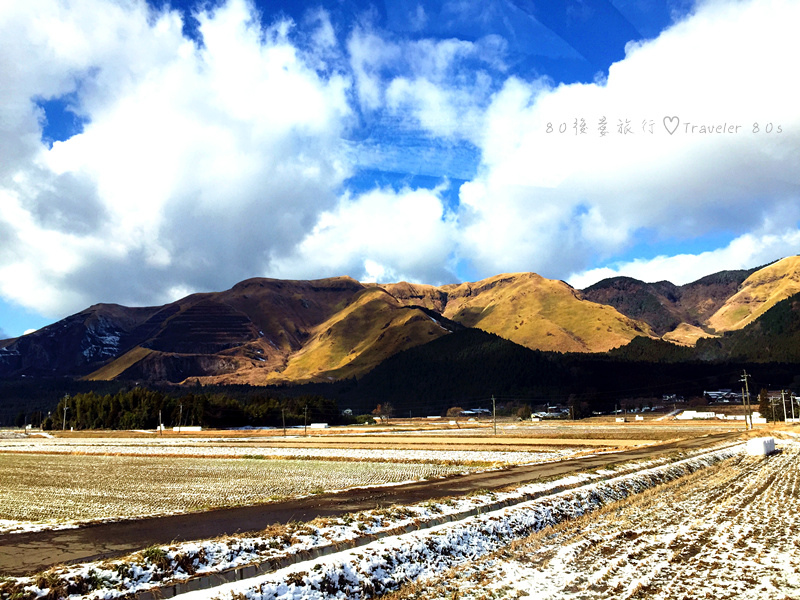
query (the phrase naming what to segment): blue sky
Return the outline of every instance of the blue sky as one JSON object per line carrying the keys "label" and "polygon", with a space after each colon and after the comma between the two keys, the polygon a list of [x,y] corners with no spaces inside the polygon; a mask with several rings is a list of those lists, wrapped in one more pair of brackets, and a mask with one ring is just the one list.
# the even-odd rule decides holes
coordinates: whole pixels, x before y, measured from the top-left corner
{"label": "blue sky", "polygon": [[792,64],[800,49],[792,24],[800,21],[797,1],[576,0],[327,2],[12,0],[0,6],[0,338],[20,335],[98,302],[154,306],[196,291],[222,290],[253,275],[297,279],[347,275],[362,280],[450,283],[515,271],[532,271],[582,287],[616,274],[684,283],[719,270],[752,267],[798,251],[800,212],[800,77]]}

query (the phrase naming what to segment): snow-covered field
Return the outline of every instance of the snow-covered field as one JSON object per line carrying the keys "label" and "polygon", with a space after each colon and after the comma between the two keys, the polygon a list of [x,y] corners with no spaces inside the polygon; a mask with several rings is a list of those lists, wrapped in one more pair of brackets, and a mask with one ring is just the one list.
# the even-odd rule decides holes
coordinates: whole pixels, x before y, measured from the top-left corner
{"label": "snow-covered field", "polygon": [[398,483],[473,471],[475,467],[437,463],[416,463],[404,464],[396,462],[233,459],[217,458],[164,458],[144,456],[29,454],[0,453],[0,532],[26,531],[71,526],[92,521],[126,519],[206,510],[211,508],[254,504],[348,488]]}
{"label": "snow-covered field", "polygon": [[[247,598],[251,600],[293,599],[363,598],[397,588],[410,580],[431,578],[455,566],[474,561],[546,527],[595,511],[603,506],[741,454],[743,445],[704,453],[676,462],[658,461],[626,465],[624,473],[609,471],[586,473],[546,483],[533,484],[505,494],[477,494],[464,499],[374,511],[267,532],[260,538],[238,538],[183,544],[108,563],[88,565],[57,570],[33,579],[13,582],[20,599],[41,597],[54,589],[94,598],[110,598],[194,574],[211,573],[242,564],[270,561],[315,547],[337,545],[366,534],[387,533],[386,537],[365,546],[306,561],[255,578],[180,596],[186,600],[208,598]],[[436,525],[430,521],[448,512],[456,516],[456,522]],[[427,523],[435,526],[417,532],[400,534],[398,527],[424,527]],[[516,505],[493,511],[499,500]],[[464,511],[489,511],[475,516],[465,516]]]}
{"label": "snow-covered field", "polygon": [[24,438],[20,439],[0,439],[0,452],[148,456],[203,456],[225,458],[246,458],[251,457],[272,458],[334,459],[398,462],[435,462],[488,465],[511,464],[526,464],[558,460],[572,456],[584,450],[573,448],[531,452],[527,451],[435,450],[416,449],[412,450],[392,449],[310,448],[271,447],[258,445],[246,445],[247,440],[225,443],[211,439],[164,439],[122,440],[118,438],[80,439],[60,439]]}
{"label": "snow-covered field", "polygon": [[424,588],[410,586],[393,600],[427,599],[433,600],[501,598],[571,599],[616,598],[680,599],[689,598],[780,600],[800,597],[800,464],[800,446],[795,442],[781,442],[781,454],[761,458],[742,455],[596,514],[526,538],[481,560],[460,566],[434,581],[426,581]]}

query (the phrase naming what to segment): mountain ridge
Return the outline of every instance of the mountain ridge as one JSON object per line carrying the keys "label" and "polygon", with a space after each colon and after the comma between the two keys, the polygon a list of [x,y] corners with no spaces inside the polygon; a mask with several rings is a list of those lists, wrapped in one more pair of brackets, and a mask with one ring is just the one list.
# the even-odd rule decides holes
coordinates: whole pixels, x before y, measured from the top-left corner
{"label": "mountain ridge", "polygon": [[410,283],[362,283],[348,276],[311,280],[246,279],[221,292],[200,292],[158,307],[127,307],[116,304],[97,304],[26,336],[0,341],[0,376],[71,376],[97,380],[118,379],[261,385],[335,380],[362,376],[395,354],[448,335],[457,330],[474,327],[537,351],[600,353],[625,346],[636,338],[661,339],[687,346],[743,328],[800,288],[800,257],[788,257],[762,268],[719,272],[680,287],[665,281],[648,283],[625,277],[609,278],[583,290],[531,273],[505,273],[477,281],[438,286]]}

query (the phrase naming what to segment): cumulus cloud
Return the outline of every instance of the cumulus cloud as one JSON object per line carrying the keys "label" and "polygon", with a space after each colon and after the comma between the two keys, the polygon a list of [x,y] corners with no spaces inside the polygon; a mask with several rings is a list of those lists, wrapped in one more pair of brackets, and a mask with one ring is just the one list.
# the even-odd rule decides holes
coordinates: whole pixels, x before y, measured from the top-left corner
{"label": "cumulus cloud", "polygon": [[[648,231],[653,239],[688,239],[723,230],[743,235],[760,224],[777,221],[797,225],[800,182],[800,116],[795,107],[800,75],[787,67],[788,56],[800,55],[800,44],[792,28],[800,15],[800,4],[776,0],[766,9],[761,2],[708,2],[654,40],[629,44],[626,59],[612,66],[604,83],[553,86],[546,81],[508,80],[489,105],[481,142],[482,162],[478,176],[462,187],[460,254],[482,274],[523,267],[552,277],[577,272],[625,251],[639,232]],[[738,133],[694,134],[691,125],[740,125]],[[679,116],[679,129],[671,136],[663,126],[663,117]],[[598,123],[605,115],[610,135],[598,135]],[[575,134],[573,124],[585,119],[587,135]],[[629,120],[632,133],[620,136],[616,126]],[[752,132],[755,121],[760,122],[759,133]]]}
{"label": "cumulus cloud", "polygon": [[796,254],[800,245],[800,231],[794,229],[775,234],[754,235],[746,234],[737,238],[723,248],[696,254],[682,254],[671,256],[659,256],[652,259],[638,259],[576,274],[567,279],[574,288],[583,289],[603,279],[618,276],[626,276],[649,282],[664,280],[680,285],[695,281],[707,275],[726,270],[747,269],[767,264],[777,259]]}
{"label": "cumulus cloud", "polygon": [[[704,1],[655,39],[630,42],[625,57],[594,83],[567,85],[510,74],[508,41],[493,34],[464,39],[405,38],[379,29],[366,16],[346,31],[337,30],[325,9],[311,10],[299,25],[285,19],[265,24],[248,0],[231,0],[196,13],[198,42],[185,37],[179,12],[152,9],[142,0],[13,0],[0,6],[0,297],[55,317],[100,301],[155,305],[194,291],[220,289],[251,276],[307,278],[346,274],[362,279],[451,282],[456,272],[484,277],[507,271],[534,271],[580,284],[618,272],[679,281],[724,268],[753,266],[797,251],[800,210],[800,115],[796,108],[800,74],[788,65],[800,52],[794,25],[800,21],[800,4],[791,0]],[[345,189],[346,181],[365,167],[427,175],[451,171],[463,180],[455,207],[444,189]],[[724,248],[698,254],[619,261],[644,240],[676,243],[722,232],[735,241]],[[51,146],[41,140],[48,116],[42,105],[52,100],[67,101],[84,130]],[[435,18],[419,5],[409,5],[415,32]],[[738,133],[693,134],[691,125],[739,126]],[[664,129],[664,116],[681,119],[673,136]],[[609,136],[597,135],[601,116],[606,118]],[[574,132],[583,119],[587,135]],[[631,134],[617,132],[628,120]]]}
{"label": "cumulus cloud", "polygon": [[[183,37],[181,19],[173,12],[154,13],[144,2],[118,4],[94,0],[4,3],[0,36],[5,41],[0,79],[9,116],[0,123],[0,227],[13,233],[0,239],[0,293],[7,298],[51,315],[101,300],[143,304],[166,300],[170,290],[212,289],[268,270],[271,255],[288,252],[314,226],[318,213],[334,207],[341,183],[352,171],[341,158],[340,139],[351,113],[347,100],[349,79],[333,68],[323,75],[309,64],[330,50],[329,24],[323,14],[316,17],[317,44],[305,55],[291,41],[292,24],[284,21],[265,29],[257,20],[251,6],[242,0],[231,0],[213,11],[197,14],[202,47]],[[60,97],[71,93],[87,122],[83,132],[49,148],[40,141],[44,115],[34,100]]]}
{"label": "cumulus cloud", "polygon": [[346,274],[363,281],[390,282],[404,280],[413,282],[448,283],[452,281],[452,260],[450,255],[456,233],[454,220],[445,208],[441,198],[442,188],[432,190],[404,190],[377,189],[358,196],[343,198],[335,210],[323,214],[311,233],[298,246],[294,255],[284,260],[276,261],[275,274],[280,277],[313,277],[321,272],[330,275]]}

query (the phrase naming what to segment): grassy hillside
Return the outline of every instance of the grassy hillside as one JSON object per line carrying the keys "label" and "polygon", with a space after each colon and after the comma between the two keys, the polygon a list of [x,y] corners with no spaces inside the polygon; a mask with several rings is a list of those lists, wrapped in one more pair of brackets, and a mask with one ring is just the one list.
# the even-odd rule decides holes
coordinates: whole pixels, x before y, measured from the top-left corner
{"label": "grassy hillside", "polygon": [[741,330],[727,332],[722,338],[700,340],[697,345],[698,356],[705,359],[721,359],[744,360],[759,362],[771,362],[800,363],[800,294],[796,294],[777,303]]}
{"label": "grassy hillside", "polygon": [[624,316],[612,307],[584,300],[578,292],[562,281],[549,280],[532,273],[502,275],[478,282],[442,287],[449,295],[444,315],[469,327],[476,327],[532,349],[566,352],[602,352],[627,343],[638,335],[652,336],[649,326]]}
{"label": "grassy hillside", "polygon": [[746,270],[732,270],[715,273],[688,284],[678,286],[666,281],[648,283],[628,277],[616,277],[603,280],[582,291],[585,297],[592,301],[613,306],[626,316],[648,323],[656,334],[669,341],[684,345],[693,345],[699,338],[713,335],[707,323],[708,319],[726,303],[740,289],[740,285],[760,268]]}
{"label": "grassy hillside", "polygon": [[678,327],[685,317],[679,305],[680,288],[668,282],[651,284],[627,277],[615,277],[603,280],[582,291],[584,297],[596,303],[607,304],[614,307],[626,316],[648,323],[655,334],[662,335]]}
{"label": "grassy hillside", "polygon": [[708,325],[719,332],[741,329],[756,319],[783,299],[800,292],[800,255],[785,258],[755,272],[742,283],[739,291],[729,298],[720,309],[708,319]]}
{"label": "grassy hillside", "polygon": [[109,381],[118,377],[124,372],[138,362],[150,354],[153,350],[137,346],[117,359],[94,372],[84,378],[89,381]]}
{"label": "grassy hillside", "polygon": [[401,350],[425,343],[450,332],[422,310],[405,307],[383,289],[377,287],[365,289],[345,308],[313,329],[310,337],[301,350],[291,356],[285,369],[267,376],[266,383],[281,382],[338,379],[365,373],[390,356]]}

